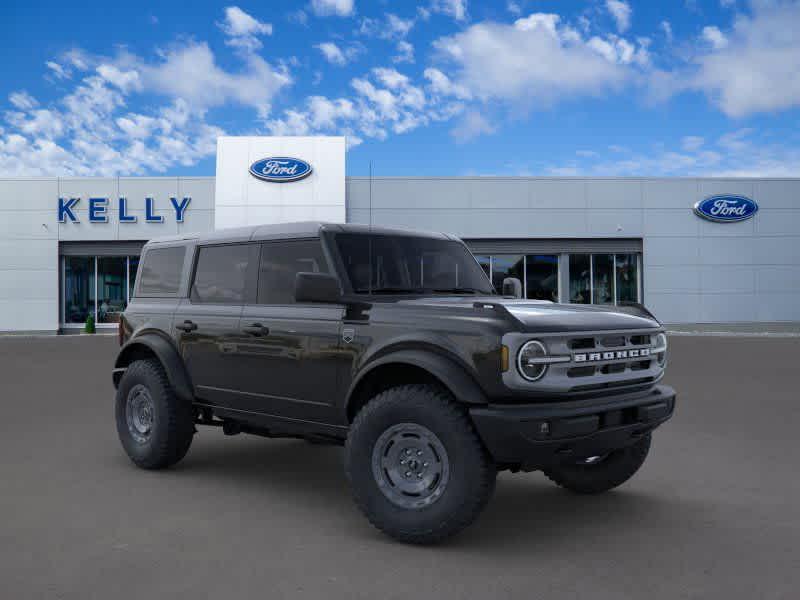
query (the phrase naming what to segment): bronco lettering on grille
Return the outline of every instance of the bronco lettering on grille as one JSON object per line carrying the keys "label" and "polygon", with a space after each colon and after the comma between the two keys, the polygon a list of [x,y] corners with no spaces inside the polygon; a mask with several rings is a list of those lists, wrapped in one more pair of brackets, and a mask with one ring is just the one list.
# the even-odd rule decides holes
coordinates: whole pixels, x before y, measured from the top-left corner
{"label": "bronco lettering on grille", "polygon": [[611,360],[620,360],[640,358],[645,357],[649,357],[651,352],[650,348],[639,348],[635,349],[599,352],[583,353],[573,354],[573,362],[593,362]]}

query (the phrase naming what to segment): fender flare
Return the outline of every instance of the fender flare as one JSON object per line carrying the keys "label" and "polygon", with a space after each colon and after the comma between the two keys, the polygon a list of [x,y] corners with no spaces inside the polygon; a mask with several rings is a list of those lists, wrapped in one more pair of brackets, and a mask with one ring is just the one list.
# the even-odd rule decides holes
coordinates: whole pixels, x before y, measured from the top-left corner
{"label": "fender flare", "polygon": [[152,352],[161,363],[164,368],[168,379],[175,393],[182,399],[190,402],[194,401],[193,387],[187,371],[179,353],[172,343],[159,334],[153,333],[144,333],[133,338],[126,343],[120,351],[115,362],[113,380],[116,388],[124,371],[131,362],[131,357],[136,354],[137,349],[146,349]]}
{"label": "fender flare", "polygon": [[382,366],[390,364],[402,364],[411,365],[425,370],[441,382],[453,394],[457,401],[468,404],[479,405],[488,403],[486,396],[474,378],[459,364],[454,360],[430,350],[420,349],[404,349],[387,353],[365,365],[353,381],[347,393],[345,408],[347,415],[353,401],[354,393],[365,379],[374,371]]}

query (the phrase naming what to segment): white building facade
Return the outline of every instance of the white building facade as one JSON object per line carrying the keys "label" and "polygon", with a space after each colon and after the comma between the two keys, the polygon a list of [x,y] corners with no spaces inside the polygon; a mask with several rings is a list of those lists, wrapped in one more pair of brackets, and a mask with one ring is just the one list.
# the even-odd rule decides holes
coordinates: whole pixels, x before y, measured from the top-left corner
{"label": "white building facade", "polygon": [[[567,178],[489,177],[345,177],[345,140],[341,137],[247,137],[219,138],[216,177],[24,178],[0,179],[0,332],[79,332],[90,315],[100,328],[114,327],[130,296],[142,245],[151,238],[235,226],[307,220],[366,223],[383,226],[445,231],[464,238],[495,283],[510,275],[522,280],[525,297],[580,303],[642,302],[667,324],[800,322],[800,179]],[[695,204],[718,197],[733,215],[727,222],[697,213]],[[739,214],[739,203],[747,203],[749,214]]]}

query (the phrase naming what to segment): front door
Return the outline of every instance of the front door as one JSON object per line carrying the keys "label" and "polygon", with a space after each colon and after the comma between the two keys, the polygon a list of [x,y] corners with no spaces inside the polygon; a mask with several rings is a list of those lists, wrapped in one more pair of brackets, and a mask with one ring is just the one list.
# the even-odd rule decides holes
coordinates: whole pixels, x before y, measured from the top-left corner
{"label": "front door", "polygon": [[262,244],[258,278],[256,303],[244,306],[240,321],[240,331],[248,338],[238,344],[241,377],[238,390],[237,408],[273,416],[290,421],[311,421],[331,424],[337,415],[334,408],[337,385],[337,370],[340,364],[340,333],[344,309],[342,305],[300,304],[294,302],[295,277],[298,272],[330,272],[319,239],[267,242]]}

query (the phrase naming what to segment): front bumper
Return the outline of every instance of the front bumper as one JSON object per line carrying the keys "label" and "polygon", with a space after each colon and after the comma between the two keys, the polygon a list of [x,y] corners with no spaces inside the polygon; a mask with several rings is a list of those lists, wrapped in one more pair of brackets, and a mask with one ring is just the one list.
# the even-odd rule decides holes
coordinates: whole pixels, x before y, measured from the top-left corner
{"label": "front bumper", "polygon": [[676,392],[668,386],[658,385],[649,390],[597,399],[522,405],[492,405],[470,409],[470,416],[483,442],[497,463],[503,465],[518,466],[523,470],[537,470],[566,461],[599,455],[630,445],[670,418],[674,411]]}

